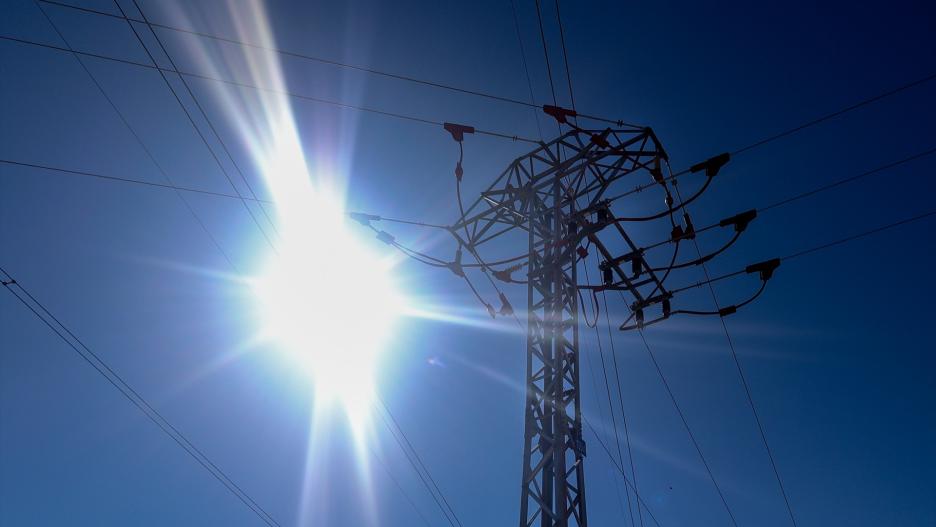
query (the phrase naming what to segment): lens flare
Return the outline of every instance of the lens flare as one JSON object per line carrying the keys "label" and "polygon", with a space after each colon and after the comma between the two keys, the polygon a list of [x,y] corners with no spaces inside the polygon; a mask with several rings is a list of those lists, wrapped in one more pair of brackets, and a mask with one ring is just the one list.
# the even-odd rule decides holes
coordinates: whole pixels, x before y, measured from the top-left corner
{"label": "lens flare", "polygon": [[[263,270],[250,282],[260,341],[269,344],[313,380],[316,412],[342,406],[359,442],[363,441],[369,409],[375,393],[378,360],[387,343],[396,318],[406,308],[389,272],[393,261],[385,250],[382,257],[367,246],[346,222],[343,210],[348,161],[354,149],[348,144],[333,144],[353,133],[353,126],[324,115],[315,120],[317,135],[326,137],[314,157],[308,158],[287,92],[286,79],[278,56],[270,50],[276,45],[263,0],[228,0],[222,3],[238,39],[256,44],[248,49],[195,39],[190,49],[199,69],[213,76],[237,78],[265,88],[261,90],[244,90],[236,84],[208,84],[232,131],[238,136],[273,204],[261,212],[262,203],[250,202],[253,219],[272,220],[258,224],[273,246],[263,261]],[[176,12],[181,20],[198,16],[194,3],[192,13]]]}
{"label": "lens flare", "polygon": [[403,299],[393,285],[389,262],[375,255],[348,231],[341,211],[335,207],[336,199],[316,193],[303,199],[305,205],[299,214],[281,223],[282,240],[277,254],[271,255],[263,273],[252,285],[259,307],[264,339],[272,342],[314,380],[317,407],[327,402],[341,403],[354,427],[362,426],[372,402],[380,352],[384,349],[396,318],[404,309]]}

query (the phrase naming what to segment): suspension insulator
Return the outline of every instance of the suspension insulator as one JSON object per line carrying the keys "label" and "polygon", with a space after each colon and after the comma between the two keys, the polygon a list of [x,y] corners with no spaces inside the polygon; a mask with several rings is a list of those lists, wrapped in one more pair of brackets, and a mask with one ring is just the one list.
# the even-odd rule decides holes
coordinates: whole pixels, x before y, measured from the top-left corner
{"label": "suspension insulator", "polygon": [[665,298],[662,302],[662,309],[663,315],[666,319],[670,316],[671,312],[671,302],[669,298]]}
{"label": "suspension insulator", "polygon": [[504,293],[499,293],[499,297],[501,301],[501,308],[499,312],[502,315],[508,316],[513,315],[514,311],[510,303]]}
{"label": "suspension insulator", "polygon": [[511,268],[501,270],[493,270],[492,273],[493,277],[501,281],[508,283],[512,281],[511,274]]}
{"label": "suspension insulator", "polygon": [[639,255],[635,255],[631,261],[631,266],[632,274],[635,278],[641,274],[642,268],[642,259]]}
{"label": "suspension insulator", "polygon": [[680,225],[675,225],[671,232],[671,241],[676,242],[680,240],[685,237],[685,233]]}
{"label": "suspension insulator", "polygon": [[635,316],[636,324],[638,329],[642,329],[644,325],[644,314],[643,309],[637,309],[635,312]]}
{"label": "suspension insulator", "polygon": [[695,228],[687,211],[684,215],[684,220],[686,227],[684,236],[688,239],[695,239]]}
{"label": "suspension insulator", "polygon": [[654,180],[661,185],[664,184],[664,179],[661,166],[660,165],[659,159],[657,159],[653,167],[650,168],[650,173]]}
{"label": "suspension insulator", "polygon": [[377,239],[389,245],[393,244],[395,241],[395,237],[385,231],[381,230],[376,235]]}
{"label": "suspension insulator", "polygon": [[613,272],[610,266],[606,265],[602,269],[603,282],[606,286],[610,286],[613,282]]}

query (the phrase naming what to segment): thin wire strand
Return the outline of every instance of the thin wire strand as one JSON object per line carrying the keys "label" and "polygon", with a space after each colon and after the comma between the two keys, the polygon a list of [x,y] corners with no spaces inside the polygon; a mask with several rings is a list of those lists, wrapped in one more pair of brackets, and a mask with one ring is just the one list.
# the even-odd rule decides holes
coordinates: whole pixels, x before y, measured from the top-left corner
{"label": "thin wire strand", "polygon": [[34,4],[72,54],[78,64],[92,82],[125,127],[168,184],[167,187],[174,189],[176,194],[192,217],[232,269],[239,273],[238,269],[231,258],[221,245],[219,241],[209,230],[204,222],[192,206],[176,186],[171,178],[139,135],[96,77],[86,65],[79,55],[74,53],[74,49],[43,7],[39,0],[34,0]]}
{"label": "thin wire strand", "polygon": [[[617,354],[614,343],[614,338],[610,320],[609,308],[607,300],[607,291],[602,292],[606,322],[610,344],[619,402],[623,424],[628,455],[635,494],[639,496],[638,489],[638,483],[634,459],[624,405],[617,358]],[[638,514],[640,526],[643,527],[643,515],[638,501]]]}
{"label": "thin wire strand", "polygon": [[[0,164],[30,168],[108,181],[133,184],[147,187],[172,190],[238,200],[242,199],[273,205],[275,201],[243,196],[242,198],[232,194],[188,187],[153,182],[78,170],[69,169],[41,164],[18,161],[0,158]],[[379,221],[417,226],[436,229],[448,230],[447,226],[418,221],[372,215],[378,217],[373,221]],[[351,215],[351,211],[344,214]]]}
{"label": "thin wire strand", "polygon": [[[626,485],[630,486],[633,490],[633,485],[630,480],[629,480],[623,467],[617,464],[610,450],[601,438],[593,426],[583,414],[583,420],[589,429],[596,438],[604,451],[608,456],[614,466],[621,475]],[[638,502],[643,505],[644,509],[658,527],[660,527],[660,523],[654,515],[648,505],[637,495]]]}
{"label": "thin wire strand", "polygon": [[[351,64],[315,56],[247,42],[239,40],[154,22],[150,22],[152,27],[254,49],[272,52],[286,56],[358,71],[384,77],[474,96],[511,104],[539,109],[541,107],[532,98],[530,102],[477,90],[466,89],[449,84],[421,79],[407,75],[399,74]],[[131,17],[123,16],[94,9],[51,0],[37,0],[45,3],[101,16],[141,23],[147,22]],[[579,115],[584,118],[610,123],[621,123],[621,121],[597,116]]]}
{"label": "thin wire strand", "polygon": [[[422,479],[420,468],[428,480],[422,480],[428,489],[430,484],[441,499],[441,504],[437,499],[437,503],[450,524],[456,524],[462,527],[462,524],[454,510],[417,452],[394,416],[382,399],[378,397],[377,399],[381,407],[392,423],[394,427],[390,427],[390,423],[385,421],[385,423],[413,466]],[[394,434],[394,429],[398,432],[402,440],[402,443],[395,432]],[[411,452],[415,462],[410,458],[407,452]],[[429,489],[432,494],[435,500],[435,493]],[[452,519],[448,519],[450,514]]]}
{"label": "thin wire strand", "polygon": [[[624,463],[614,406],[612,400],[610,384],[606,365],[605,356],[598,325],[598,316],[597,313],[594,327],[605,387],[606,395],[609,407],[616,446],[620,464],[623,468]],[[632,527],[636,525],[630,497],[630,492],[625,488],[629,516]],[[588,265],[583,267],[586,278],[586,284],[590,284],[590,280],[588,274]],[[638,513],[639,511],[639,502],[638,504]]]}
{"label": "thin wire strand", "polygon": [[884,225],[842,238],[790,254],[780,258],[781,261],[786,261],[794,259],[863,238],[881,232],[929,218],[936,215],[936,210],[932,210],[908,218]]}
{"label": "thin wire strand", "polygon": [[[197,124],[193,117],[168,78],[162,70],[157,69],[160,76],[206,148],[236,195],[238,196],[249,216],[273,251],[278,252],[277,248],[238,189],[224,165]],[[146,45],[142,37],[130,21],[127,23],[140,45],[154,66],[158,66],[158,62]],[[214,130],[204,111],[182,75],[178,74],[179,78],[189,95],[208,123],[210,128]],[[174,69],[177,69],[173,60],[151,26],[150,31],[153,35],[158,45]],[[117,0],[113,0],[114,6],[125,16],[124,11]],[[131,0],[145,20],[146,18],[136,0]]]}
{"label": "thin wire strand", "polygon": [[[724,317],[719,317],[720,322],[734,362],[736,366],[738,375],[745,393],[747,401],[753,415],[764,447],[767,454],[783,500],[793,526],[797,526],[791,503],[785,488],[774,456],[769,444],[763,424],[754,402],[749,383],[745,375]],[[716,312],[720,312],[721,308],[705,262],[703,261],[702,252],[697,238],[693,236],[692,241],[699,258],[701,265]],[[674,185],[678,197],[681,202],[682,198],[678,185]],[[689,214],[688,208],[685,213]]]}
{"label": "thin wire strand", "polygon": [[555,0],[555,5],[557,21],[560,32],[560,38],[563,57],[570,98],[572,110],[576,112],[576,107],[571,75],[565,39],[563,34],[565,34],[560,11],[560,5],[559,0]]}
{"label": "thin wire strand", "polygon": [[530,104],[535,120],[540,140],[543,141],[544,137],[540,120],[540,107],[536,105],[532,81],[526,57],[516,6],[514,0],[508,0],[510,6],[519,48],[521,61],[530,95]]}
{"label": "thin wire strand", "polygon": [[541,12],[540,4],[540,0],[535,0],[535,4],[543,52],[544,54],[545,62],[552,98],[553,105],[558,105],[548,52],[546,39]]}
{"label": "thin wire strand", "polygon": [[[778,259],[782,261],[786,261],[794,259],[853,241],[881,232],[919,221],[936,215],[936,210],[931,210],[908,218],[890,223],[835,240],[789,254]],[[739,270],[721,275],[714,278],[700,281],[678,288],[670,289],[670,293],[674,295],[688,290],[704,286],[710,283],[714,283],[747,273],[745,269],[739,269]]]}
{"label": "thin wire strand", "polygon": [[[100,374],[152,422],[174,441],[207,471],[265,523],[271,526],[281,525],[259,505],[184,435],[154,408],[98,355],[79,338],[7,271],[1,266],[0,271],[8,278],[2,282],[5,288],[84,360]],[[33,303],[50,318],[44,316],[23,297],[11,287],[16,286]],[[69,340],[66,334],[75,341]],[[49,319],[55,322],[55,326]]]}
{"label": "thin wire strand", "polygon": [[[898,86],[892,89],[865,99],[783,131],[737,149],[730,154],[734,156],[747,152],[806,129],[850,112],[927,83],[936,79],[936,71],[917,79]],[[657,184],[638,185],[632,190],[607,198],[611,202],[641,192]],[[664,183],[673,180],[690,173],[690,169],[686,168],[664,178]]]}
{"label": "thin wire strand", "polygon": [[[174,69],[156,65],[147,64],[97,53],[75,50],[74,53],[85,56],[118,63],[175,74],[187,77],[226,84],[252,90],[283,95],[301,100],[367,113],[435,126],[442,126],[444,122],[437,120],[431,120],[406,114],[397,113],[358,105],[354,105],[317,97],[300,94],[294,92],[265,87],[239,81],[221,78],[203,74]],[[520,136],[486,130],[475,127],[475,134],[539,145],[540,141]],[[26,39],[0,35],[1,40],[63,52],[69,52],[67,48]]]}
{"label": "thin wire strand", "polygon": [[638,330],[641,339],[669,397],[683,425],[720,499],[734,526],[738,525],[734,515],[729,506],[723,492],[716,479],[709,464],[704,455],[699,444],[696,439],[680,406],[651,348],[648,343],[642,330]]}

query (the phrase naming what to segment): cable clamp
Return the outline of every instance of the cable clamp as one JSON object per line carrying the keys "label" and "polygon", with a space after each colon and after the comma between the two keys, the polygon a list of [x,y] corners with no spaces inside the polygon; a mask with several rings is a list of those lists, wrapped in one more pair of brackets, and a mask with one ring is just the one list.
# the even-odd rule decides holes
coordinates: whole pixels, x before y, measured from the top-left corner
{"label": "cable clamp", "polygon": [[544,105],[543,108],[544,113],[554,118],[559,124],[568,124],[567,118],[571,117],[573,118],[577,117],[577,112],[573,110],[551,105]]}
{"label": "cable clamp", "polygon": [[457,276],[461,277],[465,277],[465,273],[462,264],[462,250],[459,248],[456,252],[455,259],[452,263],[447,264],[449,269]]}
{"label": "cable clamp", "polygon": [[689,170],[692,173],[696,173],[700,171],[705,170],[707,177],[714,177],[724,165],[730,161],[730,154],[726,152],[713,157],[707,160],[692,166]]}
{"label": "cable clamp", "polygon": [[369,214],[358,212],[351,212],[347,214],[351,219],[359,223],[364,226],[369,226],[371,221],[380,221],[381,217],[378,215]]}
{"label": "cable clamp", "polygon": [[452,135],[453,140],[460,143],[464,138],[464,134],[471,134],[475,133],[475,127],[464,125],[446,122],[443,125],[444,129]]}
{"label": "cable clamp", "polygon": [[757,216],[757,209],[752,209],[720,221],[718,226],[723,227],[730,225],[733,225],[736,232],[742,232],[746,229],[750,222],[754,220]]}
{"label": "cable clamp", "polygon": [[749,265],[744,269],[747,274],[759,273],[762,281],[767,281],[773,276],[773,272],[780,266],[781,261],[778,257],[770,260],[765,261]]}
{"label": "cable clamp", "polygon": [[503,292],[499,292],[499,297],[501,301],[501,308],[498,312],[502,315],[509,316],[514,314],[514,311],[511,305],[506,296]]}

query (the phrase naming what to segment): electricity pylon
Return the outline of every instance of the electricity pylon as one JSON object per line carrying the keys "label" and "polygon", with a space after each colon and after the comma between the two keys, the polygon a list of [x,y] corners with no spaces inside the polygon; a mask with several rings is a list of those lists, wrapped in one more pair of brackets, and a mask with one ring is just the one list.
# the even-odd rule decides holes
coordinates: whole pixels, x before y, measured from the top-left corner
{"label": "electricity pylon", "polygon": [[[514,161],[469,207],[464,208],[458,188],[460,218],[447,229],[459,244],[453,261],[442,261],[401,246],[393,236],[372,226],[379,238],[423,262],[450,269],[465,279],[493,317],[497,313],[465,276],[472,267],[486,273],[500,296],[502,315],[514,315],[514,308],[494,281],[527,285],[526,394],[520,513],[520,527],[548,527],[587,526],[584,462],[586,447],[582,431],[579,328],[581,292],[617,291],[629,297],[631,314],[619,329],[640,329],[678,313],[728,316],[738,306],[728,306],[717,311],[672,310],[673,294],[703,283],[671,291],[663,284],[674,270],[702,264],[731,246],[757,214],[751,210],[696,231],[685,206],[701,196],[730,156],[722,153],[685,171],[704,175],[704,182],[685,200],[676,189],[678,174],[663,175],[668,166],[668,156],[651,128],[619,124],[615,129],[586,130],[569,121],[575,111],[546,105],[543,110],[571,130]],[[679,244],[715,227],[734,227],[734,236],[716,252],[677,263]],[[613,212],[620,199],[653,189],[662,193],[663,210],[641,216],[618,216]],[[667,220],[670,234],[663,242],[639,247],[621,224]],[[580,283],[578,268],[593,248],[600,258],[601,284]],[[446,123],[445,128],[458,143],[461,154],[454,174],[461,185],[464,135],[474,132],[471,127]],[[780,262],[770,261],[748,266],[746,273],[759,273],[764,285]],[[656,267],[646,253],[668,245],[673,247],[671,258]],[[508,255],[489,260],[481,256],[482,248],[503,251]],[[355,214],[354,218],[367,225],[379,216]],[[477,263],[463,263],[463,251],[467,251]],[[648,321],[645,312],[660,311]],[[739,307],[756,298],[763,287]],[[637,183],[627,189],[624,181]],[[525,276],[513,276],[525,268]]]}

